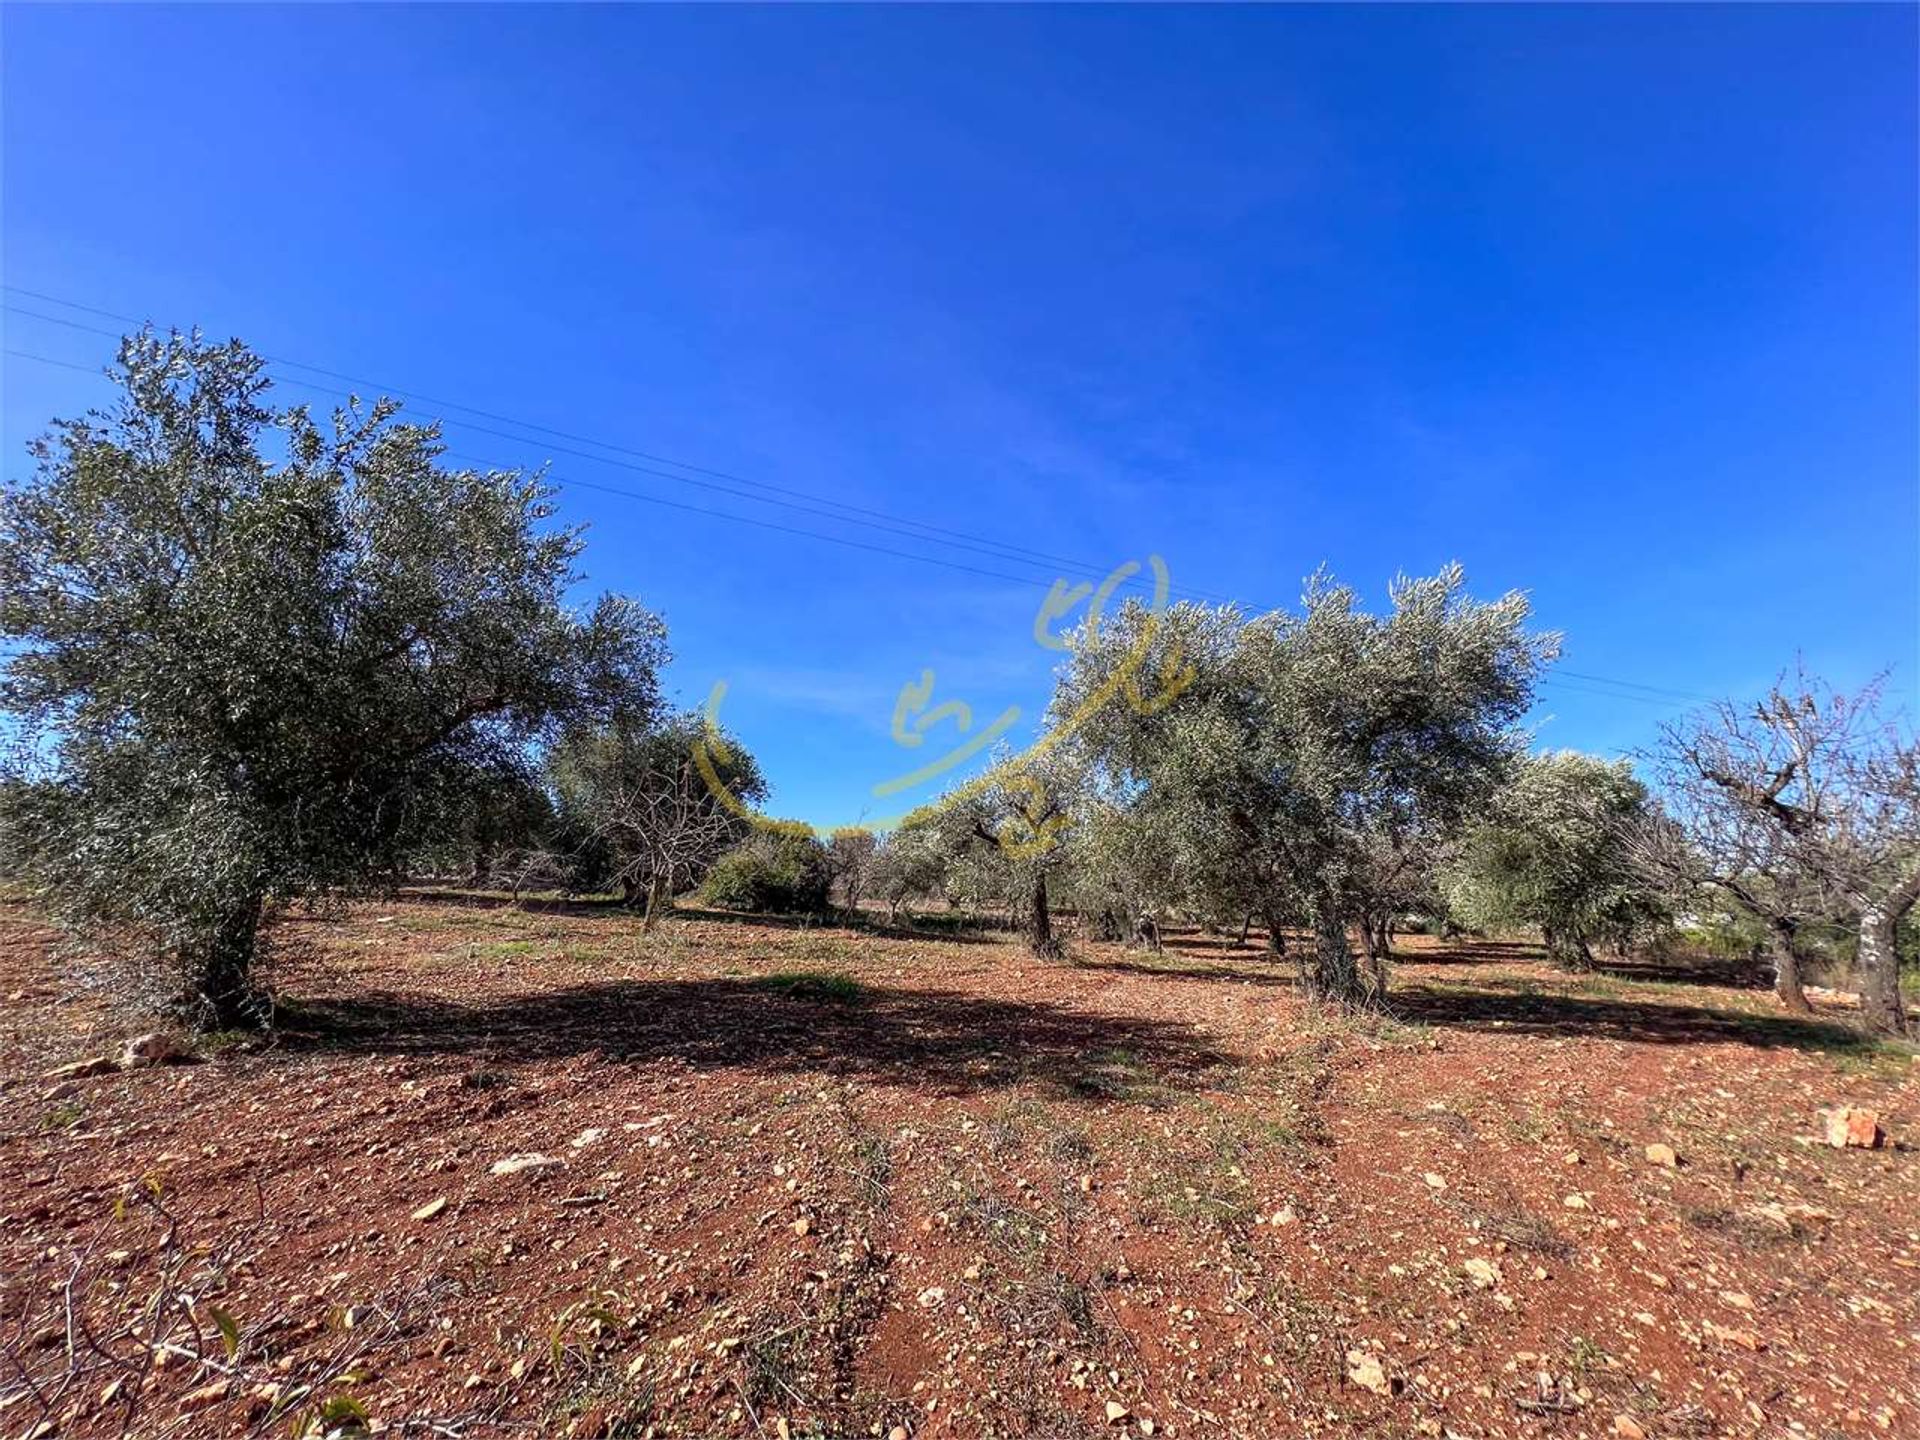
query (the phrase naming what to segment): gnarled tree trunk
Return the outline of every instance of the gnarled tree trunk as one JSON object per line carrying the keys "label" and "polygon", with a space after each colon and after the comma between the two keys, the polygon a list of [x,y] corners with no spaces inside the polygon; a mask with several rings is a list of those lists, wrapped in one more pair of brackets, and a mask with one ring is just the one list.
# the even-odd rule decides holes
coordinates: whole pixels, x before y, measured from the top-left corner
{"label": "gnarled tree trunk", "polygon": [[1313,909],[1315,941],[1311,955],[1301,958],[1302,983],[1311,997],[1347,1005],[1360,1005],[1368,999],[1368,988],[1349,942],[1346,915],[1333,895],[1329,894],[1317,897]]}
{"label": "gnarled tree trunk", "polygon": [[1280,906],[1270,903],[1265,907],[1262,917],[1266,930],[1266,949],[1268,953],[1282,957],[1287,953]]}
{"label": "gnarled tree trunk", "polygon": [[259,1027],[266,1017],[252,976],[265,897],[256,894],[237,901],[181,953],[185,970],[183,1003],[197,1023],[208,1029],[238,1029]]}
{"label": "gnarled tree trunk", "polygon": [[646,889],[646,904],[642,922],[642,932],[651,932],[656,928],[659,920],[671,904],[671,889],[667,873],[663,870],[655,872]]}
{"label": "gnarled tree trunk", "polygon": [[1035,876],[1030,894],[1027,927],[1028,947],[1034,955],[1045,958],[1057,958],[1065,951],[1053,933],[1045,874],[1041,873]]}

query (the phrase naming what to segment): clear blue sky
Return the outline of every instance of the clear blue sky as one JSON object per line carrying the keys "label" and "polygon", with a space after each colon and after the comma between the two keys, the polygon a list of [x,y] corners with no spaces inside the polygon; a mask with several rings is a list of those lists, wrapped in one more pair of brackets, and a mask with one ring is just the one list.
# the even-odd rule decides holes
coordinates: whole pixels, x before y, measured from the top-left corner
{"label": "clear blue sky", "polygon": [[[1528,588],[1574,670],[1707,695],[1753,691],[1798,651],[1843,684],[1890,665],[1909,705],[1920,677],[1915,16],[1913,7],[1151,9],[141,8],[5,8],[4,269],[7,284],[249,340],[264,351],[751,478],[1095,563],[1163,553],[1178,584],[1277,605],[1322,561],[1378,601],[1391,574],[1463,560],[1476,591]],[[1044,706],[1051,657],[1030,638],[1039,589],[573,489],[565,513],[590,523],[590,577],[664,610],[677,654],[669,684],[689,704],[730,679],[727,715],[767,766],[778,810],[828,822],[895,809],[870,788],[949,749],[950,726],[906,752],[888,734],[895,693],[925,667],[983,723],[1017,703],[1023,732]],[[574,456],[450,423],[456,451],[592,481],[1043,579],[1049,573],[755,504]],[[1613,752],[1645,742],[1668,709],[1570,682],[1542,691],[1539,742]],[[89,375],[7,356],[3,408],[8,474],[44,421],[100,398]],[[7,313],[6,346],[90,366],[109,352],[101,336]]]}

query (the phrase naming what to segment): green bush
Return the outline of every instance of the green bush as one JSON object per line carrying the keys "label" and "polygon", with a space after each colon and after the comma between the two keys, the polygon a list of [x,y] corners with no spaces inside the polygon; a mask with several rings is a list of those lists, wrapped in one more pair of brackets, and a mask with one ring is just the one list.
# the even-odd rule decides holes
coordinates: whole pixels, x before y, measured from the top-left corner
{"label": "green bush", "polygon": [[709,872],[702,892],[707,902],[737,910],[775,914],[819,913],[827,910],[833,871],[828,849],[811,836],[759,833],[721,857]]}

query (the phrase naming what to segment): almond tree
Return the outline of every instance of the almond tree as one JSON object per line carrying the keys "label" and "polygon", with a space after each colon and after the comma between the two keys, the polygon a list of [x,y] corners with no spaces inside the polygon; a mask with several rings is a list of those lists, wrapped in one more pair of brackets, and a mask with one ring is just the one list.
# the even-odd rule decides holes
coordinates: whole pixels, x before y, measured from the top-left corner
{"label": "almond tree", "polygon": [[302,407],[274,410],[261,360],[242,345],[146,331],[124,340],[112,374],[122,393],[107,410],[59,423],[32,447],[35,475],[0,491],[0,637],[15,647],[0,672],[0,705],[28,737],[37,784],[5,788],[14,803],[0,825],[42,898],[65,920],[163,957],[194,1017],[224,1027],[264,1018],[253,973],[261,924],[285,901],[384,881],[417,805],[446,791],[447,776],[518,764],[559,719],[652,708],[665,630],[634,603],[608,595],[582,616],[569,607],[581,532],[551,525],[550,488],[525,473],[442,468],[437,430],[397,422],[394,403],[349,404],[323,426]]}
{"label": "almond tree", "polygon": [[1810,935],[1829,919],[1830,903],[1823,884],[1800,865],[1782,830],[1736,793],[1702,774],[1692,758],[1702,753],[1702,743],[1679,727],[1668,727],[1666,741],[1648,756],[1663,804],[1630,839],[1635,862],[1651,881],[1664,887],[1679,905],[1696,902],[1702,896],[1729,903],[1764,929],[1774,991],[1785,1009],[1797,1014],[1812,1013],[1802,985]]}
{"label": "almond tree", "polygon": [[[1817,896],[1810,908],[1828,908],[1848,915],[1854,928],[1863,1020],[1872,1032],[1899,1037],[1908,1029],[1899,983],[1896,929],[1920,898],[1920,761],[1913,732],[1880,714],[1877,683],[1850,697],[1801,671],[1776,683],[1760,702],[1748,708],[1724,701],[1702,717],[1667,729],[1661,746],[1665,768],[1698,794],[1715,796],[1714,805],[1698,809],[1711,818],[1719,807],[1734,807],[1784,893]],[[1704,849],[1721,843],[1710,830],[1695,837]]]}
{"label": "almond tree", "polygon": [[[577,888],[617,887],[628,904],[645,903],[643,928],[653,930],[673,896],[694,886],[719,857],[748,837],[750,822],[713,792],[695,759],[695,743],[711,738],[703,716],[689,712],[649,725],[623,717],[609,723],[574,726],[563,733],[547,757],[547,772],[575,860]],[[754,758],[735,739],[721,736],[721,743],[707,745],[717,777],[737,802],[762,802],[768,791]]]}

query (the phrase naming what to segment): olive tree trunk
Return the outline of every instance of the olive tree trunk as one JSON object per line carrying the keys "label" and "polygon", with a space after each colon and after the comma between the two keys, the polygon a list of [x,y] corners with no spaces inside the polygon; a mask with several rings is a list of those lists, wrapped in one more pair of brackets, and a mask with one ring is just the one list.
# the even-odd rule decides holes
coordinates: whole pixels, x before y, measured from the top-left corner
{"label": "olive tree trunk", "polygon": [[1368,986],[1349,942],[1347,916],[1333,895],[1317,897],[1313,907],[1314,943],[1311,954],[1301,956],[1302,984],[1312,998],[1348,1005],[1361,1005],[1368,999]]}
{"label": "olive tree trunk", "polygon": [[1274,903],[1270,903],[1265,907],[1262,918],[1266,931],[1266,949],[1268,953],[1282,957],[1287,953],[1283,925],[1283,918],[1280,906]]}
{"label": "olive tree trunk", "polygon": [[233,903],[181,952],[184,975],[184,1006],[205,1029],[254,1028],[265,1018],[254,981],[254,966],[265,897],[254,893]]}
{"label": "olive tree trunk", "polygon": [[1056,958],[1063,954],[1063,947],[1053,933],[1045,873],[1035,875],[1030,894],[1027,925],[1028,947],[1034,955],[1044,958]]}

